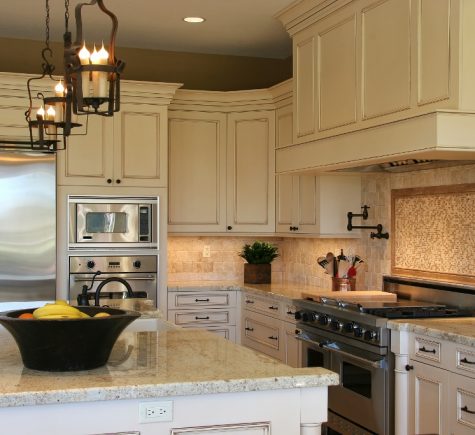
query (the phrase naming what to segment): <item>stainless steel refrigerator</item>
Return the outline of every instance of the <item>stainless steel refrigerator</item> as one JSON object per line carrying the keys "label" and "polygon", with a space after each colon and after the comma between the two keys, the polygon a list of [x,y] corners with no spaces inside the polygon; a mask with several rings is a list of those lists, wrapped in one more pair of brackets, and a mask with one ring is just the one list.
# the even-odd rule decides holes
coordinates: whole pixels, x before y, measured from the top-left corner
{"label": "stainless steel refrigerator", "polygon": [[56,272],[56,190],[55,176],[56,158],[54,154],[19,151],[10,151],[0,150],[0,311],[25,306],[35,306],[35,302],[55,299]]}

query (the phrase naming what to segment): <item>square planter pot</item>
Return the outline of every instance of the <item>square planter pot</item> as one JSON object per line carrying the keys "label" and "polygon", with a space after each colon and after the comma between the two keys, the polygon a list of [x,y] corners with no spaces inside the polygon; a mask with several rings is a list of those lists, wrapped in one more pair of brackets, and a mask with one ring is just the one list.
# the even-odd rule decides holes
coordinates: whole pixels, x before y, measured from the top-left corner
{"label": "square planter pot", "polygon": [[271,264],[254,264],[244,263],[244,283],[257,284],[271,284]]}

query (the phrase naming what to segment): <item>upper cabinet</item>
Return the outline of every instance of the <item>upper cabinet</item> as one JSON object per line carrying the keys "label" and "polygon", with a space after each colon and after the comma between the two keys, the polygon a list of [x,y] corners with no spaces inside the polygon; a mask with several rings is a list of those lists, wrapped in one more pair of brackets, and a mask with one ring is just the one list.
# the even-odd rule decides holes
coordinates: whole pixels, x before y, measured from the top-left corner
{"label": "upper cabinet", "polygon": [[275,230],[275,209],[274,165],[276,97],[268,90],[225,92],[212,92],[179,90],[170,107],[169,121],[169,231],[177,233],[208,233],[212,232],[243,233],[269,233]]}
{"label": "upper cabinet", "polygon": [[310,234],[322,237],[349,238],[360,237],[360,231],[347,232],[347,213],[354,210],[358,211],[361,207],[361,176],[352,174],[323,174],[319,175],[276,175],[276,232],[292,234]]}
{"label": "upper cabinet", "polygon": [[124,82],[121,91],[121,110],[111,118],[98,116],[81,117],[80,119],[85,125],[73,131],[73,135],[69,138],[66,150],[58,153],[58,185],[85,185],[111,187],[119,186],[130,187],[167,187],[167,135],[168,105],[175,91],[179,85],[171,84],[136,82]]}
{"label": "upper cabinet", "polygon": [[452,159],[475,158],[475,134],[470,126],[475,122],[475,86],[469,78],[475,76],[475,3],[471,0],[302,0],[281,12],[279,16],[293,40],[293,82],[294,128],[292,145],[276,150],[276,173],[309,169],[325,170],[356,166],[407,157]]}

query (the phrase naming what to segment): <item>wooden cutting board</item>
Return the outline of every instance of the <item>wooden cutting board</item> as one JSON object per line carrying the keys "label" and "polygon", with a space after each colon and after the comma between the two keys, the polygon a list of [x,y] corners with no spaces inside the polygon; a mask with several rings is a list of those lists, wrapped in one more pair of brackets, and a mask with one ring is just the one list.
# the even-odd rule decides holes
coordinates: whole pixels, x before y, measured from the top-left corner
{"label": "wooden cutting board", "polygon": [[319,293],[302,292],[302,298],[314,300],[319,301],[321,297],[325,297],[345,301],[357,303],[360,302],[396,302],[397,298],[397,295],[392,293],[380,291],[369,291],[351,291],[343,292],[339,291],[317,292]]}

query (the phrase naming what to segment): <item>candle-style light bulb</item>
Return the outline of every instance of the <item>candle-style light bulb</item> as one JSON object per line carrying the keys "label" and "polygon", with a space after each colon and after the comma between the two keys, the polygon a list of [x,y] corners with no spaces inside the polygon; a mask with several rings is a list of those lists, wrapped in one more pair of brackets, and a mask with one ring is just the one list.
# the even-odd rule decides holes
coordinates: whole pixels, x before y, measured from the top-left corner
{"label": "candle-style light bulb", "polygon": [[[55,122],[55,118],[56,112],[53,106],[49,106],[46,112],[46,120]],[[50,135],[55,135],[57,131],[56,125],[52,124],[48,124],[46,127],[47,134]]]}
{"label": "candle-style light bulb", "polygon": [[40,120],[44,120],[45,115],[45,111],[42,105],[37,111],[36,114],[37,119]]}
{"label": "candle-style light bulb", "polygon": [[100,64],[105,65],[108,63],[109,55],[109,54],[105,48],[104,46],[104,42],[102,42],[102,46],[98,53],[99,57],[99,60]]}
{"label": "candle-style light bulb", "polygon": [[[89,97],[90,92],[89,87],[90,89],[90,75],[88,71],[81,73],[82,89],[83,98]],[[90,65],[90,59],[91,55],[89,51],[86,47],[85,40],[83,46],[79,52],[78,55],[81,65]]]}
{"label": "candle-style light bulb", "polygon": [[[92,75],[93,87],[93,97],[102,98],[107,98],[107,72],[103,71],[93,71]],[[98,52],[94,44],[94,50],[91,55],[90,60],[93,65],[106,65],[108,58],[108,54],[103,46]]]}
{"label": "candle-style light bulb", "polygon": [[64,97],[65,88],[64,87],[61,80],[56,84],[55,88],[55,93],[56,97]]}

